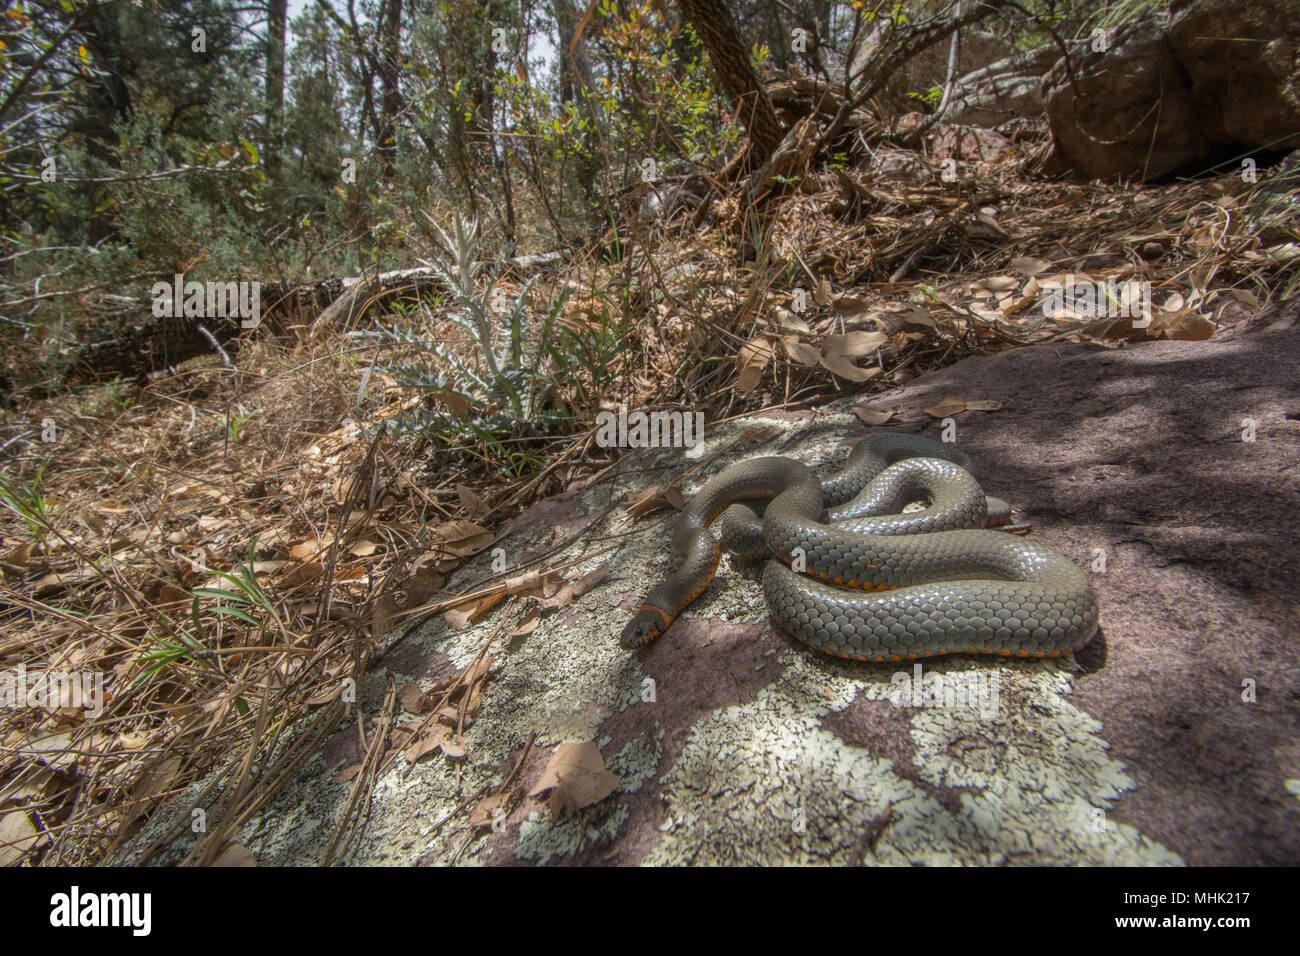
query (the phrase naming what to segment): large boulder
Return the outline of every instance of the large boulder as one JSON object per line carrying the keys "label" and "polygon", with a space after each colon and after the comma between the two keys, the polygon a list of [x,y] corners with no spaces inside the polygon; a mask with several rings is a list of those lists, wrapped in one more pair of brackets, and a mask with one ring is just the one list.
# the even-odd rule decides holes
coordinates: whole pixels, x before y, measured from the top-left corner
{"label": "large boulder", "polygon": [[1296,0],[1263,0],[1245,5],[1232,0],[1185,0],[1131,21],[1102,43],[1087,42],[1055,65],[1044,79],[1044,95],[1055,146],[1050,168],[1099,179],[1124,178],[1152,180],[1218,162],[1249,150],[1284,150],[1300,146],[1300,63],[1300,2]]}

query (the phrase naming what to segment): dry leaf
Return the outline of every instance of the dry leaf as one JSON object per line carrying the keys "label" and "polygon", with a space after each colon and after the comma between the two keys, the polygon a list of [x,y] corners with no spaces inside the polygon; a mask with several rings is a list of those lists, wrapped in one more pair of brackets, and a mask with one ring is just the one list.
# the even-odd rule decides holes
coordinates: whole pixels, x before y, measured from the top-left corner
{"label": "dry leaf", "polygon": [[677,510],[682,510],[686,505],[679,486],[675,482],[664,485],[656,485],[630,498],[626,506],[635,521],[646,515],[663,507],[672,507]]}
{"label": "dry leaf", "polygon": [[509,798],[509,794],[496,794],[482,800],[471,809],[468,820],[471,826],[480,828],[491,827],[496,820],[506,812]]}
{"label": "dry leaf", "polygon": [[438,723],[432,723],[419,734],[416,740],[404,750],[404,756],[408,763],[413,764],[426,755],[437,750],[449,739],[450,729]]}
{"label": "dry leaf", "polygon": [[289,557],[296,560],[301,560],[323,554],[332,546],[334,539],[333,532],[327,532],[319,538],[309,539],[293,545],[289,548]]}
{"label": "dry leaf", "polygon": [[158,802],[159,796],[170,787],[181,765],[181,758],[177,756],[169,756],[159,764],[154,764],[141,775],[136,784],[126,805],[129,819],[133,820],[146,813]]}
{"label": "dry leaf", "polygon": [[425,572],[415,574],[408,578],[399,587],[406,591],[405,609],[409,610],[429,602],[431,598],[442,590],[446,580],[444,576],[436,573]]}
{"label": "dry leaf", "polygon": [[923,410],[935,418],[943,418],[955,415],[967,410],[978,411],[994,411],[1003,407],[1003,403],[996,400],[966,400],[959,397],[952,396],[944,399],[939,403]]}
{"label": "dry leaf", "polygon": [[881,370],[878,366],[866,369],[855,366],[852,359],[870,355],[881,346],[887,343],[888,339],[885,333],[860,331],[826,336],[823,345],[823,355],[820,360],[821,365],[839,377],[855,382],[863,382],[879,374]]}
{"label": "dry leaf", "polygon": [[432,542],[435,547],[440,546],[443,551],[459,557],[468,557],[478,553],[492,543],[493,533],[471,522],[463,520],[453,520],[436,526],[431,533]]}
{"label": "dry leaf", "polygon": [[399,699],[403,710],[412,714],[421,714],[429,709],[429,702],[427,696],[420,686],[418,681],[411,681],[403,686]]}
{"label": "dry leaf", "polygon": [[1013,269],[1025,276],[1035,276],[1051,268],[1052,263],[1046,260],[1032,257],[1016,257],[1011,264]]}
{"label": "dry leaf", "polygon": [[496,659],[496,654],[489,654],[475,660],[464,674],[463,681],[468,687],[483,680],[491,671]]}
{"label": "dry leaf", "polygon": [[834,311],[840,313],[854,314],[869,311],[871,307],[869,303],[862,299],[849,295],[843,295],[836,298],[833,304]]}
{"label": "dry leaf", "polygon": [[60,733],[47,733],[30,740],[24,749],[30,754],[35,755],[42,763],[55,770],[66,770],[76,761],[78,754],[71,749],[71,742],[68,735]]}
{"label": "dry leaf", "polygon": [[535,630],[541,621],[541,610],[535,607],[530,610],[516,627],[509,632],[507,636],[513,638],[529,636]]}
{"label": "dry leaf", "polygon": [[489,510],[485,501],[471,489],[465,485],[457,484],[455,489],[462,506],[470,513],[476,516],[484,514]]}
{"label": "dry leaf", "polygon": [[363,767],[363,762],[358,761],[345,766],[333,775],[333,782],[340,784],[349,782],[354,779]]}
{"label": "dry leaf", "polygon": [[958,397],[947,397],[936,405],[923,409],[928,414],[937,418],[943,418],[958,414],[968,408],[965,400]]}
{"label": "dry leaf", "polygon": [[834,374],[849,381],[858,382],[866,381],[881,373],[880,367],[873,367],[866,370],[853,365],[847,357],[840,355],[822,356],[821,365]]}
{"label": "dry leaf", "polygon": [[606,579],[608,572],[608,562],[603,562],[597,567],[583,575],[572,587],[573,592],[575,597],[579,597],[591,591]]}
{"label": "dry leaf", "polygon": [[26,812],[18,810],[7,813],[0,818],[0,868],[13,865],[22,861],[36,844],[40,837],[40,833],[32,823]]}
{"label": "dry leaf", "polygon": [[748,428],[739,436],[738,442],[763,443],[785,434],[784,430],[778,426],[765,425]]}
{"label": "dry leaf", "polygon": [[506,594],[535,597],[545,609],[564,606],[572,602],[574,596],[572,589],[558,571],[552,570],[545,572],[531,572],[509,579],[505,582]]}
{"label": "dry leaf", "polygon": [[871,354],[888,342],[888,337],[885,333],[876,331],[859,331],[843,334],[826,335],[821,347],[827,356],[847,356],[853,358],[860,358]]}
{"label": "dry leaf", "polygon": [[923,326],[928,327],[935,327],[936,322],[932,315],[926,309],[919,305],[913,304],[901,312],[906,324]]}
{"label": "dry leaf", "polygon": [[529,794],[534,797],[549,791],[554,807],[566,815],[599,802],[619,788],[620,782],[618,776],[608,771],[598,748],[591,742],[561,744]]}
{"label": "dry leaf", "polygon": [[1179,315],[1173,322],[1166,326],[1165,332],[1173,339],[1183,341],[1202,341],[1211,338],[1216,330],[1214,323],[1201,313],[1189,310]]}
{"label": "dry leaf", "polygon": [[775,346],[782,341],[779,336],[768,334],[758,336],[742,346],[737,356],[736,364],[739,375],[736,386],[742,392],[752,391],[759,383],[766,368],[775,355]]}
{"label": "dry leaf", "polygon": [[815,346],[799,341],[795,336],[787,336],[782,341],[784,351],[790,359],[804,366],[814,367],[818,365],[821,353]]}
{"label": "dry leaf", "polygon": [[469,604],[450,609],[444,613],[444,617],[448,624],[455,629],[461,631],[465,630],[482,619],[503,598],[504,594],[499,592],[478,599]]}
{"label": "dry leaf", "polygon": [[859,407],[855,407],[853,411],[864,423],[874,426],[882,425],[889,421],[897,414],[898,410],[881,411]]}
{"label": "dry leaf", "polygon": [[546,597],[554,595],[562,586],[562,580],[556,571],[552,570],[547,572],[533,571],[505,579],[504,585],[506,593],[512,595]]}
{"label": "dry leaf", "polygon": [[370,629],[372,636],[378,637],[388,633],[393,629],[400,616],[400,610],[397,602],[392,594],[383,594],[376,599],[371,609],[371,625]]}
{"label": "dry leaf", "polygon": [[833,294],[830,280],[823,278],[817,281],[814,293],[814,301],[819,305],[824,306],[828,306],[832,303]]}
{"label": "dry leaf", "polygon": [[232,842],[226,845],[211,865],[215,867],[254,867],[258,865],[255,857],[249,850],[240,844]]}
{"label": "dry leaf", "polygon": [[[320,562],[310,561],[294,565],[287,571],[279,582],[282,587],[288,588],[314,580],[322,576],[325,569]],[[337,572],[335,578],[337,580],[345,580],[344,572]]]}
{"label": "dry leaf", "polygon": [[131,732],[124,732],[118,735],[117,742],[121,749],[130,751],[139,750],[146,746],[152,738],[152,734],[147,731],[133,731]]}
{"label": "dry leaf", "polygon": [[802,333],[806,334],[811,332],[811,328],[804,320],[794,313],[787,309],[778,306],[775,311],[780,327],[786,331]]}

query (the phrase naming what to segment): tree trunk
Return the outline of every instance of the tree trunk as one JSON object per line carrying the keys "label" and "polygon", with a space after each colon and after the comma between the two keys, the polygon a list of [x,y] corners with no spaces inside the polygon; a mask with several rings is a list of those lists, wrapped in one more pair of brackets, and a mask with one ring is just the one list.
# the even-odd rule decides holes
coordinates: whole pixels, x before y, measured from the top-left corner
{"label": "tree trunk", "polygon": [[734,20],[723,0],[682,0],[683,13],[704,46],[723,89],[731,100],[739,120],[744,124],[750,138],[750,154],[746,163],[752,168],[767,161],[782,141],[783,132],[759,78],[751,66],[748,54],[735,26]]}
{"label": "tree trunk", "polygon": [[264,136],[264,152],[268,172],[275,173],[281,167],[283,148],[283,125],[287,0],[267,0],[268,26],[265,83],[265,110],[266,124]]}
{"label": "tree trunk", "polygon": [[377,131],[377,147],[386,178],[392,178],[396,157],[396,141],[397,119],[404,106],[400,85],[401,59],[400,39],[401,33],[402,0],[387,0],[381,9],[382,37],[378,57],[378,74],[381,86],[380,103],[380,125]]}

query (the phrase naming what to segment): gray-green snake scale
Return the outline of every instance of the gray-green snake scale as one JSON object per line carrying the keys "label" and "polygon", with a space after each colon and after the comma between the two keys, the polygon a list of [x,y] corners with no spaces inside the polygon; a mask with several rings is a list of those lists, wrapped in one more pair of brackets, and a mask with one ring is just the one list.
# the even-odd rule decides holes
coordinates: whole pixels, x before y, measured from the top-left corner
{"label": "gray-green snake scale", "polygon": [[[654,640],[712,581],[723,549],[751,557],[774,555],[763,570],[762,585],[768,609],[779,626],[815,649],[844,659],[892,661],[957,653],[977,653],[1021,657],[1053,657],[1079,649],[1094,636],[1099,622],[1098,599],[1086,574],[1058,552],[985,526],[1006,519],[1009,507],[985,495],[967,470],[970,458],[951,445],[909,435],[875,435],[856,445],[843,468],[822,481],[803,463],[775,456],[736,463],[707,482],[677,519],[671,539],[683,565],[649,593],[620,636],[623,647],[636,648]],[[762,519],[738,501],[769,499]],[[904,505],[923,503],[921,511],[902,513]]]}

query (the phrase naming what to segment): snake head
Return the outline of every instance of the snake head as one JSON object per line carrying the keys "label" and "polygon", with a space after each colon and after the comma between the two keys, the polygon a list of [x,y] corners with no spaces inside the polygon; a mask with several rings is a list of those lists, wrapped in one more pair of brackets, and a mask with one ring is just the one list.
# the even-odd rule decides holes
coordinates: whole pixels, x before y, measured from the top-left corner
{"label": "snake head", "polygon": [[665,625],[663,613],[656,609],[646,607],[641,609],[628,623],[624,628],[620,636],[620,645],[626,649],[633,649],[641,647],[658,637]]}

